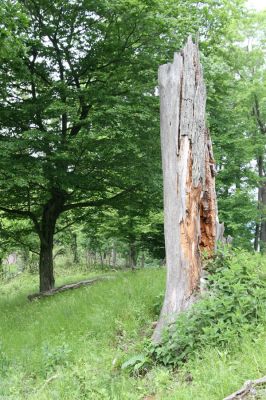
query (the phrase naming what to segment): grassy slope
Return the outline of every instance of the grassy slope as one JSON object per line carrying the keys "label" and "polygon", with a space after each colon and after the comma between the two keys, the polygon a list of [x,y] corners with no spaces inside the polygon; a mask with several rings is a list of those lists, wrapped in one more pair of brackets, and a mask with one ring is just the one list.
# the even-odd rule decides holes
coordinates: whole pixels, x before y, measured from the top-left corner
{"label": "grassy slope", "polygon": [[[129,272],[115,273],[115,279],[98,283],[93,286],[59,294],[53,297],[30,303],[26,300],[26,295],[36,290],[36,279],[29,276],[20,276],[1,288],[0,301],[0,335],[2,346],[0,353],[0,396],[10,396],[14,399],[40,400],[45,399],[89,399],[114,400],[141,399],[148,395],[156,394],[156,399],[199,400],[220,400],[231,392],[241,386],[244,380],[259,377],[266,373],[266,354],[265,337],[258,337],[254,343],[248,338],[242,343],[243,349],[232,355],[212,349],[208,350],[189,364],[177,375],[173,375],[167,370],[161,367],[156,367],[143,378],[130,377],[120,369],[120,364],[133,354],[140,352],[145,335],[151,334],[151,324],[154,319],[153,308],[157,295],[163,291],[164,283],[164,271],[160,269],[148,269],[133,273]],[[64,281],[75,281],[85,276],[67,276]],[[193,382],[185,382],[189,372],[193,377]]]}

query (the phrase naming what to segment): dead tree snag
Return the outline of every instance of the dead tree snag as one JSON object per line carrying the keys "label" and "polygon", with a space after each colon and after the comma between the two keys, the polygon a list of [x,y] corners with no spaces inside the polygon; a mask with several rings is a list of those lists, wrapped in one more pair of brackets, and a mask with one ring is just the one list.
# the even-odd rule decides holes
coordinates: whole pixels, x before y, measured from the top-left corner
{"label": "dead tree snag", "polygon": [[161,138],[164,190],[164,215],[167,275],[167,283],[164,303],[159,320],[153,336],[155,343],[160,340],[162,330],[165,325],[174,321],[178,313],[185,310],[194,301],[199,289],[201,273],[201,251],[205,250],[210,254],[214,251],[218,234],[220,227],[218,223],[215,188],[215,182],[214,161],[211,142],[205,119],[206,88],[204,83],[202,67],[200,63],[198,47],[189,39],[183,50],[179,53],[175,53],[173,62],[159,67]]}

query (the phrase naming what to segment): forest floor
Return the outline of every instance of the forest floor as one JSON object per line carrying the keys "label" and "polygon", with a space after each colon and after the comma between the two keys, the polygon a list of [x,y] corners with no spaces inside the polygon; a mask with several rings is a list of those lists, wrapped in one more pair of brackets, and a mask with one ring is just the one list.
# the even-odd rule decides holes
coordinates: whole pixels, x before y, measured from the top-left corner
{"label": "forest floor", "polygon": [[[246,380],[258,378],[266,374],[266,334],[261,334],[255,339],[247,336],[240,345],[241,349],[229,352],[225,350],[207,349],[185,365],[179,372],[173,372],[161,366],[155,366],[143,376],[130,376],[126,370],[121,369],[121,365],[132,356],[141,352],[146,338],[151,336],[153,323],[156,318],[155,307],[159,295],[164,291],[165,277],[165,270],[158,268],[149,268],[133,272],[114,272],[115,278],[107,281],[101,281],[92,286],[66,292],[31,302],[27,301],[27,295],[37,290],[37,277],[24,273],[5,284],[1,283],[0,306],[0,400],[38,400],[74,399],[110,400],[170,400],[220,400],[241,387]],[[73,273],[57,280],[57,285],[89,278],[100,273]]]}

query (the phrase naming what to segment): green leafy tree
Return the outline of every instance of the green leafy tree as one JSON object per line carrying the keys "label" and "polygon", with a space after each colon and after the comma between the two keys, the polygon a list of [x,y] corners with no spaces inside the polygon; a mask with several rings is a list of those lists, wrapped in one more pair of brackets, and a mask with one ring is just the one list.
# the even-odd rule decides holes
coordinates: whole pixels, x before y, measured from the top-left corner
{"label": "green leafy tree", "polygon": [[[217,177],[217,189],[220,215],[226,226],[226,233],[234,237],[234,245],[252,248],[252,241],[256,250],[258,249],[259,238],[263,238],[265,215],[265,208],[263,204],[265,180],[265,95],[265,22],[264,13],[252,14],[247,13],[245,18],[229,26],[227,34],[220,44],[219,50],[215,49],[208,57],[205,70],[208,84],[208,105],[210,128],[211,129],[218,172]],[[257,191],[259,199],[255,201]]]}
{"label": "green leafy tree", "polygon": [[[11,57],[8,51],[3,52],[0,69],[0,79],[5,90],[1,95],[0,130],[0,148],[2,156],[0,162],[0,210],[12,218],[29,219],[40,240],[40,291],[48,290],[54,286],[53,263],[53,244],[58,225],[63,219],[80,218],[80,213],[87,207],[113,206],[118,208],[138,197],[145,203],[145,194],[150,191],[153,160],[159,149],[158,99],[154,94],[158,65],[170,58],[189,32],[196,32],[201,24],[201,36],[206,38],[206,43],[217,43],[217,38],[226,31],[226,25],[238,12],[239,0],[233,2],[210,0],[202,3],[200,8],[196,1],[126,0],[121,1],[59,0],[20,0],[1,3],[2,11],[9,15],[6,29],[8,33],[7,50],[14,37],[19,41]],[[13,7],[17,8],[20,17],[12,26],[10,16]]]}
{"label": "green leafy tree", "polygon": [[88,207],[108,206],[127,201],[128,197],[139,196],[149,184],[150,168],[146,160],[153,148],[157,109],[157,100],[153,95],[155,83],[154,67],[165,39],[157,34],[167,32],[155,3],[137,2],[71,2],[58,0],[52,3],[48,1],[21,1],[29,23],[20,34],[26,46],[26,52],[19,51],[14,60],[5,55],[1,69],[1,79],[7,77],[5,97],[2,97],[1,122],[1,147],[3,156],[0,163],[1,175],[1,210],[13,218],[29,218],[40,239],[40,291],[47,290],[54,286],[53,267],[53,240],[58,220],[63,213],[71,212],[71,217],[75,217],[78,210]]}

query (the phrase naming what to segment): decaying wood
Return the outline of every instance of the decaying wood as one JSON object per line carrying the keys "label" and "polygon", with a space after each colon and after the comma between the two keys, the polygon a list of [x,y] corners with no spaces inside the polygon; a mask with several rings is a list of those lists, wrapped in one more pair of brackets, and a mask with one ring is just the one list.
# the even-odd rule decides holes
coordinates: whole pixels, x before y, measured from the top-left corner
{"label": "decaying wood", "polygon": [[264,384],[266,385],[266,376],[256,380],[250,380],[246,382],[245,383],[243,387],[234,393],[223,399],[226,400],[239,400],[243,399],[243,400],[247,398],[247,396],[252,395],[256,395],[257,392],[256,387],[260,386]]}
{"label": "decaying wood", "polygon": [[169,323],[174,321],[178,313],[185,310],[194,301],[199,289],[201,270],[201,251],[205,250],[211,255],[215,249],[217,237],[222,235],[222,227],[218,224],[215,188],[215,171],[211,140],[205,121],[206,88],[204,83],[202,67],[200,63],[198,47],[189,38],[185,48],[179,53],[175,53],[173,62],[160,66],[159,71],[161,138],[164,190],[164,220],[167,274],[167,282],[165,298],[159,321],[153,335],[154,342],[160,341],[162,329]]}
{"label": "decaying wood", "polygon": [[37,393],[41,392],[44,388],[45,390],[45,387],[55,380],[59,378],[59,375],[57,374],[55,375],[54,375],[48,378],[40,388],[36,390],[36,394]]}
{"label": "decaying wood", "polygon": [[108,279],[112,278],[109,276],[100,276],[87,280],[80,281],[75,283],[68,284],[60,286],[61,287],[54,288],[48,291],[40,292],[34,294],[28,295],[28,299],[31,301],[35,299],[44,297],[48,297],[53,295],[67,290],[76,289],[85,286],[91,285],[99,281]]}

